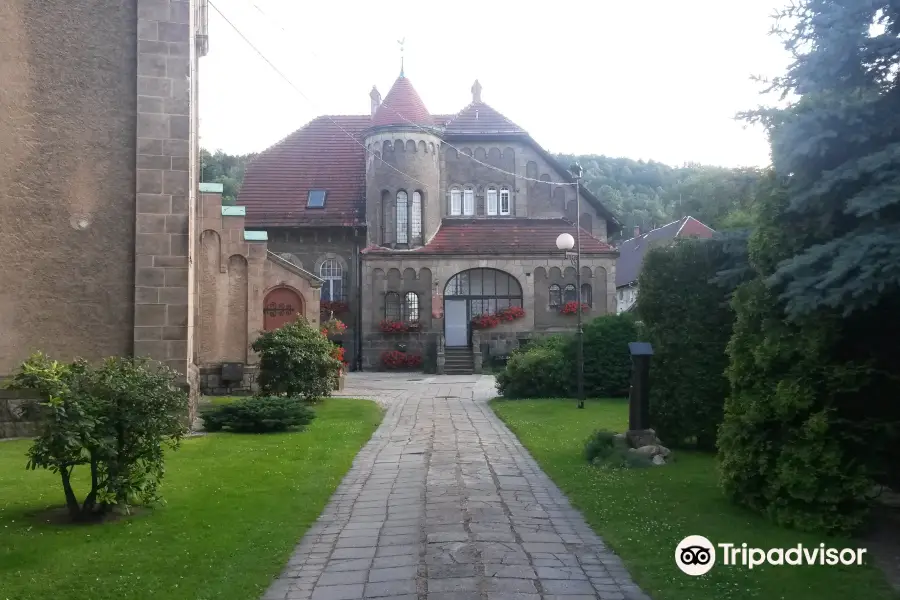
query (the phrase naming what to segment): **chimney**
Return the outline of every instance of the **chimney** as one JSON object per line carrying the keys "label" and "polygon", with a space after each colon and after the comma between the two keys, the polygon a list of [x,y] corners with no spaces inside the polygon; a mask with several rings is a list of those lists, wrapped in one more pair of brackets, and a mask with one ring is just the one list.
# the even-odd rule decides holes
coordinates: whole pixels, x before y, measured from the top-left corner
{"label": "chimney", "polygon": [[381,103],[382,98],[375,85],[370,92],[371,106],[371,114],[374,115]]}
{"label": "chimney", "polygon": [[638,238],[640,235],[640,228],[639,226],[635,226],[634,229],[634,238]]}

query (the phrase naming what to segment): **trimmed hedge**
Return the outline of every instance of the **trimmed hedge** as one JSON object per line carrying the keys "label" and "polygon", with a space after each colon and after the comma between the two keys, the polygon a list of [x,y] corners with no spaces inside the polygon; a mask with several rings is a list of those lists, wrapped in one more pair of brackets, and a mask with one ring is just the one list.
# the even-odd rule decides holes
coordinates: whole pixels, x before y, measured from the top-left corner
{"label": "trimmed hedge", "polygon": [[[547,336],[534,341],[525,348],[512,353],[504,370],[497,375],[497,387],[500,394],[508,398],[566,397],[574,395],[577,387],[576,337],[571,334]],[[586,397],[627,396],[630,383],[631,361],[627,344],[638,339],[637,325],[632,315],[609,315],[596,318],[584,325],[584,384]]]}
{"label": "trimmed hedge", "polygon": [[714,452],[718,427],[722,421],[724,403],[728,392],[728,381],[724,374],[728,361],[725,350],[732,330],[734,315],[727,302],[727,290],[711,282],[718,273],[729,266],[730,255],[725,253],[721,241],[714,239],[686,239],[669,246],[653,248],[646,255],[639,280],[640,297],[638,312],[654,351],[651,363],[651,422],[660,437],[670,446],[696,445],[699,449]]}

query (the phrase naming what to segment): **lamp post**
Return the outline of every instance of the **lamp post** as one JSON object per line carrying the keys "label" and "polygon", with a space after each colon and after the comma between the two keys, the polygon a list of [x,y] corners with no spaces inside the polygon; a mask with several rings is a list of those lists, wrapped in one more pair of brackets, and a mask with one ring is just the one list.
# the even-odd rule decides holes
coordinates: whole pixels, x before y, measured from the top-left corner
{"label": "lamp post", "polygon": [[577,329],[576,333],[577,361],[577,390],[578,408],[583,409],[585,405],[584,386],[583,328],[583,315],[581,293],[581,278],[580,261],[581,257],[580,220],[580,196],[579,183],[583,173],[582,167],[576,162],[569,167],[569,171],[575,180],[576,202],[576,233],[575,238],[570,234],[566,233],[560,234],[556,240],[557,248],[566,252],[566,256],[573,262],[576,272]]}

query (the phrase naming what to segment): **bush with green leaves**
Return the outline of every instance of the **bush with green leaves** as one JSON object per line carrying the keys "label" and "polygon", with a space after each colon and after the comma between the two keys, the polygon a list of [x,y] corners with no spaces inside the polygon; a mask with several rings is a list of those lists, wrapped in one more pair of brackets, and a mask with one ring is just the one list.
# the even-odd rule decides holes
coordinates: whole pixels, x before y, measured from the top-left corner
{"label": "bush with green leaves", "polygon": [[588,439],[585,448],[585,459],[594,466],[609,468],[644,468],[652,465],[652,461],[649,457],[631,451],[625,437],[610,431],[598,430]]}
{"label": "bush with green leaves", "polygon": [[714,451],[718,427],[721,423],[728,384],[724,372],[729,362],[725,350],[731,334],[734,316],[727,299],[728,290],[712,282],[718,273],[730,266],[730,256],[724,251],[722,242],[716,239],[683,239],[672,245],[653,248],[646,254],[639,279],[640,299],[638,310],[648,340],[652,344],[654,355],[651,361],[651,425],[670,446],[696,445],[701,450]]}
{"label": "bush with green leaves", "polygon": [[206,431],[218,431],[225,430],[237,433],[258,433],[275,432],[304,427],[314,419],[315,413],[300,399],[284,396],[256,396],[239,399],[233,402],[212,407],[204,411],[202,415]]}
{"label": "bush with green leaves", "polygon": [[504,369],[496,376],[498,393],[508,398],[545,397],[558,397],[567,395],[572,384],[571,379],[574,372],[571,361],[567,360],[563,348],[537,343],[530,345],[526,351],[511,354]]}
{"label": "bush with green leaves", "polygon": [[630,314],[600,316],[587,323],[583,328],[585,394],[590,397],[621,397],[629,394],[632,363],[628,346],[630,342],[640,341],[638,337],[638,328],[634,316]]}
{"label": "bush with green leaves", "polygon": [[341,362],[332,356],[334,345],[317,329],[309,325],[304,318],[285,325],[278,329],[262,333],[250,347],[260,356],[258,382],[260,396],[285,396],[302,399],[311,403],[330,395],[336,384]]}
{"label": "bush with green leaves", "polygon": [[[577,386],[577,337],[571,334],[547,336],[534,340],[523,350],[518,350],[511,353],[505,369],[497,375],[497,386],[501,395],[510,398],[565,397],[575,394]],[[596,318],[584,325],[584,385],[586,397],[626,396],[630,385],[631,361],[628,346],[628,342],[639,341],[636,320],[630,315],[609,315]]]}
{"label": "bush with green leaves", "polygon": [[[12,379],[10,388],[32,390],[39,396],[45,417],[40,434],[29,450],[27,468],[32,469],[43,468],[59,474],[69,515],[75,521],[85,521],[99,518],[115,507],[125,511],[133,504],[150,504],[160,500],[158,489],[164,473],[164,451],[166,447],[176,448],[187,431],[185,420],[189,405],[188,396],[177,384],[178,375],[166,367],[141,359],[111,357],[96,367],[80,359],[68,364],[58,363],[39,353],[26,360]],[[78,499],[72,484],[72,473],[77,466],[86,466],[90,472],[88,493],[82,500]]]}

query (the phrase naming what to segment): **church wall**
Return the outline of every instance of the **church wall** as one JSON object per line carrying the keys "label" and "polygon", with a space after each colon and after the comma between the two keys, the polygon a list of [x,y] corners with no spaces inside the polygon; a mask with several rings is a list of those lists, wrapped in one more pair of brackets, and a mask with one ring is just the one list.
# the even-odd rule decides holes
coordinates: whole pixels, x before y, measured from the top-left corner
{"label": "church wall", "polygon": [[[0,376],[11,374],[31,353],[40,350],[63,362],[80,356],[90,360],[131,353],[134,347],[136,134],[137,128],[137,3],[114,0],[41,0],[6,0],[0,3],[0,204],[4,212],[0,226]],[[164,319],[158,308],[153,318]]]}

